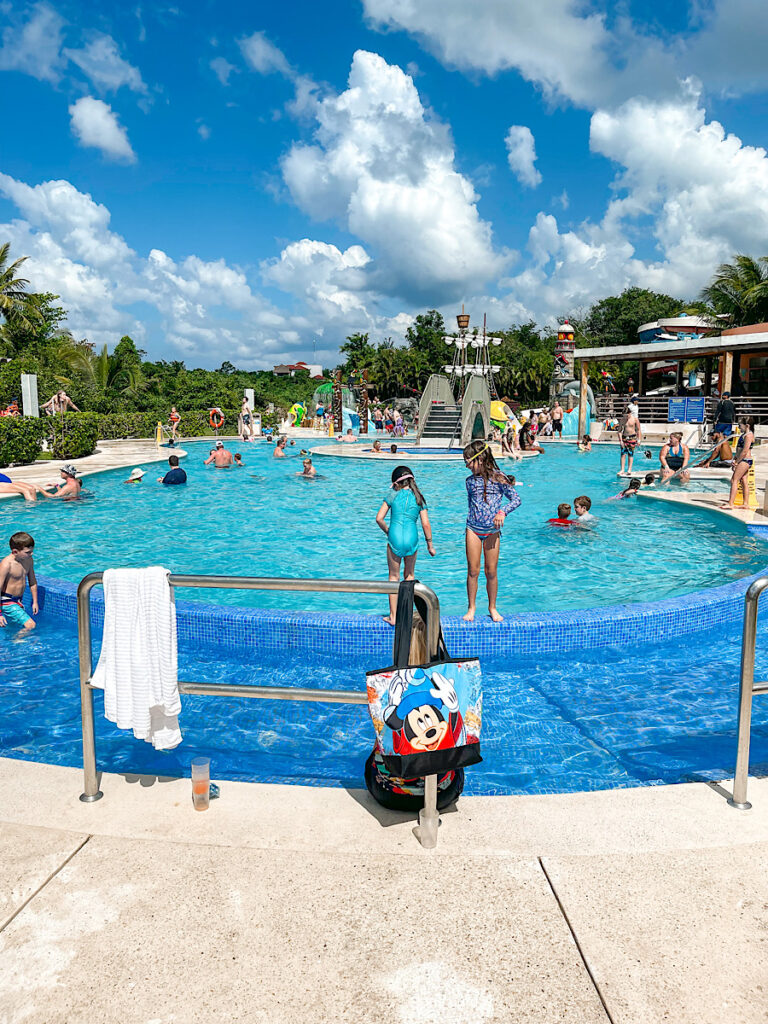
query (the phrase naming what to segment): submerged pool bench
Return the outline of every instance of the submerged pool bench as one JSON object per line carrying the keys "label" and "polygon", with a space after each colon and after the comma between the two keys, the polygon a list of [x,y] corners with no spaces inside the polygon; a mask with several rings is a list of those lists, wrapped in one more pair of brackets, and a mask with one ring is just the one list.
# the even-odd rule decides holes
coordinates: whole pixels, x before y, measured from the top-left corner
{"label": "submerged pool bench", "polygon": [[[103,572],[93,572],[84,577],[77,588],[77,613],[84,781],[84,790],[79,799],[90,804],[100,799],[104,794],[99,790],[96,763],[92,676],[91,609],[90,595],[94,587],[103,583]],[[214,589],[269,590],[331,592],[397,595],[400,583],[385,581],[318,579],[305,579],[169,574],[169,586]],[[367,706],[368,700],[366,691],[257,686],[246,684],[216,684],[180,680],[178,684],[180,694],[359,704]],[[413,831],[423,847],[430,849],[436,847],[439,819],[437,808],[437,775],[431,775],[424,778],[425,800],[418,824]],[[438,597],[432,589],[417,581],[414,594],[425,602],[427,610],[425,626],[428,651],[437,651],[440,631],[440,609]]]}

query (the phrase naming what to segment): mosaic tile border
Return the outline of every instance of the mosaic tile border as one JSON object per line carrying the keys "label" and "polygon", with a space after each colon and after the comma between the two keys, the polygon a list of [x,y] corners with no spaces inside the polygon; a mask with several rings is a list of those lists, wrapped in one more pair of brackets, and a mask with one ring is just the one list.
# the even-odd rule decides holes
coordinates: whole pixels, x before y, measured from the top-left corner
{"label": "mosaic tile border", "polygon": [[[618,646],[636,645],[666,637],[701,633],[741,619],[747,585],[768,570],[723,586],[662,601],[561,612],[509,615],[502,624],[495,624],[486,616],[471,624],[450,615],[441,620],[447,648],[454,657],[482,656],[494,658]],[[327,653],[373,655],[385,665],[391,659],[392,631],[379,617],[336,613],[292,612],[231,607],[199,602],[177,601],[177,624],[179,640],[253,651],[254,657],[263,651],[305,651],[309,654]],[[39,578],[41,612],[73,623],[77,621],[76,585],[63,581]],[[91,612],[94,631],[99,631],[103,623],[103,591],[97,587],[91,593]]]}

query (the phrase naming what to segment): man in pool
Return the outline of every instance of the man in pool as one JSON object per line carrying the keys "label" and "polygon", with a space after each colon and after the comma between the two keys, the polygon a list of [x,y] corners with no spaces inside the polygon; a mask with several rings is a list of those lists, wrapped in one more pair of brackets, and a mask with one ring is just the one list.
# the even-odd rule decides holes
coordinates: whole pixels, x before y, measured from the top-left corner
{"label": "man in pool", "polygon": [[179,463],[179,457],[175,455],[171,455],[168,461],[170,469],[163,477],[158,478],[157,482],[167,485],[177,485],[186,484],[187,480],[187,475],[184,469],[180,468]]}
{"label": "man in pool", "polygon": [[51,485],[46,489],[40,487],[40,493],[48,498],[67,500],[76,500],[80,498],[82,483],[77,477],[77,470],[72,464],[68,463],[62,466],[60,472],[63,481],[57,485]]}
{"label": "man in pool", "polygon": [[715,430],[712,436],[712,441],[715,446],[714,449],[708,457],[698,465],[704,468],[732,468],[734,459],[732,450],[728,439],[724,433]]}
{"label": "man in pool", "polygon": [[357,438],[354,434],[351,427],[347,429],[347,430],[345,435],[340,438],[340,441],[346,443],[357,443]]}
{"label": "man in pool", "polygon": [[212,464],[217,468],[229,468],[233,462],[232,454],[224,448],[223,442],[217,439],[215,449],[212,449],[208,459],[203,462],[205,466]]}
{"label": "man in pool", "polygon": [[22,603],[26,582],[29,581],[33,614],[38,614],[38,599],[37,584],[33,562],[34,539],[26,532],[17,532],[11,536],[9,543],[11,553],[0,562],[0,628],[12,624],[27,630],[35,629],[35,621],[26,613]]}

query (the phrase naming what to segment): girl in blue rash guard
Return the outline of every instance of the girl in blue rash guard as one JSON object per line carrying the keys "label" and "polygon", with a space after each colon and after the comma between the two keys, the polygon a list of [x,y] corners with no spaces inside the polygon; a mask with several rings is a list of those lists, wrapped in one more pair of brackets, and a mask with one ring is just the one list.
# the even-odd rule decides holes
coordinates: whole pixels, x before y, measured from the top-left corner
{"label": "girl in blue rash guard", "polygon": [[466,550],[468,569],[467,582],[468,610],[463,619],[473,622],[476,611],[476,600],[481,560],[484,554],[486,583],[490,616],[494,622],[504,621],[496,607],[498,585],[497,574],[501,532],[506,515],[518,507],[521,501],[514,487],[514,477],[509,478],[501,472],[493,456],[489,444],[480,439],[470,443],[464,450],[465,463],[472,474],[466,481],[469,509],[466,527]]}
{"label": "girl in blue rash guard", "polygon": [[[384,498],[376,517],[376,522],[388,538],[387,552],[388,578],[392,583],[400,580],[400,562],[404,559],[403,576],[405,580],[413,580],[418,546],[418,535],[417,522],[421,522],[429,554],[434,557],[436,553],[432,540],[432,533],[425,500],[416,484],[411,470],[406,466],[397,466],[392,473],[392,489]],[[395,624],[397,595],[389,595],[390,614],[383,619],[391,625]],[[388,512],[391,512],[389,526],[385,521]]]}

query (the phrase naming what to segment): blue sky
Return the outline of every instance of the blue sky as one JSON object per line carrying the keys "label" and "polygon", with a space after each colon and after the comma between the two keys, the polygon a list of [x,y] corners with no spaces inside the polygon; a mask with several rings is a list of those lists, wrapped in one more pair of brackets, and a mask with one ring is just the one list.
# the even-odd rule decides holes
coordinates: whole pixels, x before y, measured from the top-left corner
{"label": "blue sky", "polygon": [[693,298],[718,264],[737,252],[768,253],[768,159],[766,155],[768,19],[759,0],[696,0],[693,4],[662,5],[646,0],[616,4],[550,0],[336,0],[263,6],[206,2],[171,5],[0,3],[0,73],[23,114],[4,137],[0,154],[0,237],[10,240],[35,288],[60,293],[75,333],[101,345],[129,332],[154,358],[183,358],[192,365],[218,366],[224,358],[248,368],[312,356],[332,365],[344,336],[358,330],[400,341],[414,314],[435,306],[451,317],[461,304],[499,329],[532,318],[543,324],[633,284]]}

